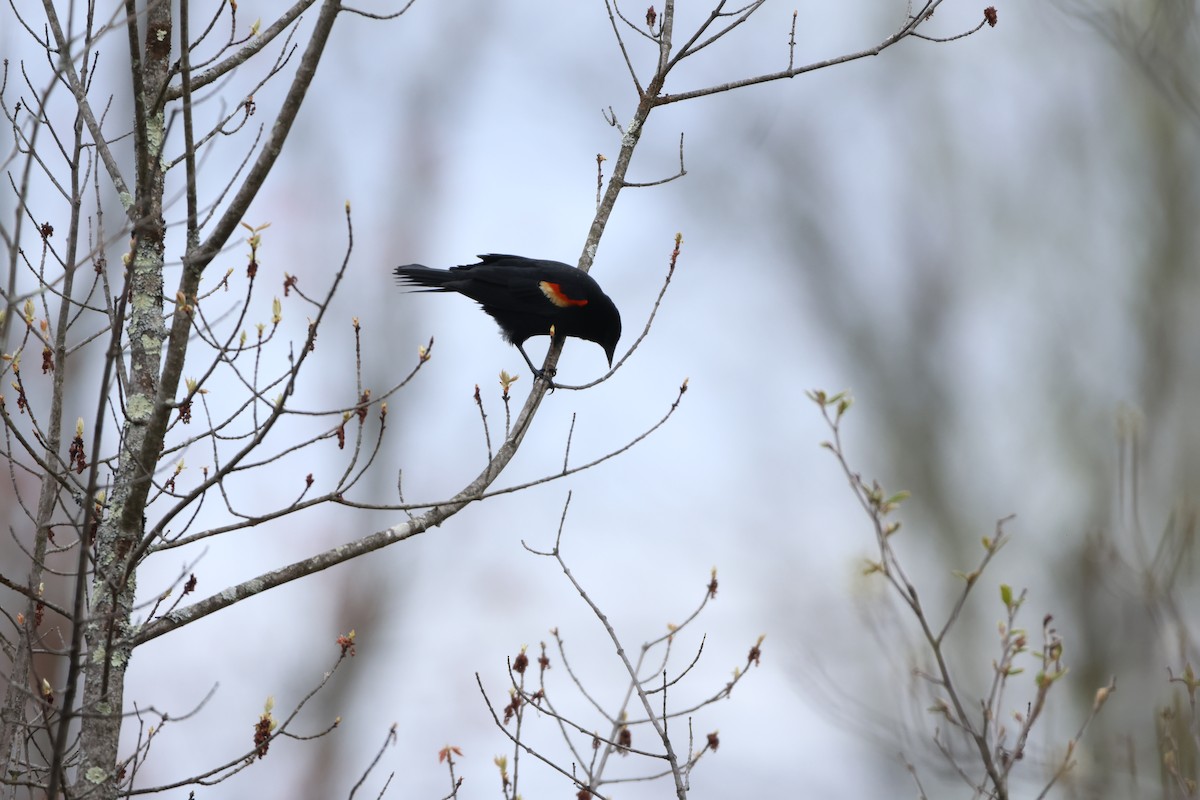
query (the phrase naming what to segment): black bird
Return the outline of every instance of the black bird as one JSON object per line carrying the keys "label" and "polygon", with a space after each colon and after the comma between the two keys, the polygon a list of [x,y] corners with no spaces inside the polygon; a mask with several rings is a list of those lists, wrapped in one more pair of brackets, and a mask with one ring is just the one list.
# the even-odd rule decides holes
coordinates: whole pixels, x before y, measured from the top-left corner
{"label": "black bird", "polygon": [[498,324],[506,341],[516,346],[535,375],[544,377],[523,349],[523,343],[532,336],[576,337],[597,343],[604,349],[610,368],[621,332],[621,321],[617,307],[587,273],[563,263],[502,254],[479,254],[480,263],[439,269],[413,264],[396,267],[394,273],[404,284],[423,287],[428,291],[453,291],[475,300]]}

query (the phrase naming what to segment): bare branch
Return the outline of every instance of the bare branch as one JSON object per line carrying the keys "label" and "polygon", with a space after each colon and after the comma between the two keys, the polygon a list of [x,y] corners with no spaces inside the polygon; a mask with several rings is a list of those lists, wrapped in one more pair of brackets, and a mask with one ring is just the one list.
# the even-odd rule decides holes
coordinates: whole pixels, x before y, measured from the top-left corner
{"label": "bare branch", "polygon": [[343,11],[370,19],[381,21],[389,21],[398,18],[408,11],[410,7],[414,4],[415,0],[407,0],[400,9],[389,14],[380,14],[365,11],[351,7],[343,7]]}
{"label": "bare branch", "polygon": [[[664,94],[653,99],[654,105],[666,105],[778,80],[793,78],[806,73],[858,60],[866,57],[875,56],[913,34],[943,0],[930,0],[922,10],[912,16],[895,32],[873,47],[858,51],[796,67],[790,66],[783,70],[678,93]],[[789,47],[789,58],[794,48]]]}
{"label": "bare branch", "polygon": [[[250,42],[224,61],[192,79],[190,91],[201,89],[211,84],[248,60],[259,52],[296,21],[302,13],[312,6],[316,0],[294,0],[294,4],[272,24],[252,38]],[[166,90],[164,101],[168,102],[182,98],[186,92],[182,83],[178,86],[171,86]]]}

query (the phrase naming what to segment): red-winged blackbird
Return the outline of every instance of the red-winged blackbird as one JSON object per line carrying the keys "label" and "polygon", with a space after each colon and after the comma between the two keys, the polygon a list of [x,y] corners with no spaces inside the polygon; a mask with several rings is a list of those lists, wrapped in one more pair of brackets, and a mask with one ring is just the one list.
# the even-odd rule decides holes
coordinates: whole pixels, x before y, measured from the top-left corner
{"label": "red-winged blackbird", "polygon": [[621,332],[621,320],[616,306],[588,274],[561,262],[501,254],[478,255],[481,263],[454,267],[447,270],[412,264],[398,267],[393,271],[402,282],[432,291],[454,291],[475,300],[498,324],[505,339],[517,347],[535,375],[542,376],[523,349],[523,343],[532,336],[553,334],[557,337],[576,337],[600,344],[606,353],[610,367]]}

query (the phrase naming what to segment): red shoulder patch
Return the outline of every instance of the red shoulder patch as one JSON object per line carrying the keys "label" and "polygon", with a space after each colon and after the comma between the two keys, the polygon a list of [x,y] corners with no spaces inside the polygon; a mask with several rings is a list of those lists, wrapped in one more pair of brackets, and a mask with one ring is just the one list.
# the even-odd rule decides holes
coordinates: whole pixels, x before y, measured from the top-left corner
{"label": "red shoulder patch", "polygon": [[559,284],[546,281],[540,281],[538,287],[550,302],[559,307],[584,306],[588,304],[588,300],[584,299],[576,299],[569,296],[564,292]]}

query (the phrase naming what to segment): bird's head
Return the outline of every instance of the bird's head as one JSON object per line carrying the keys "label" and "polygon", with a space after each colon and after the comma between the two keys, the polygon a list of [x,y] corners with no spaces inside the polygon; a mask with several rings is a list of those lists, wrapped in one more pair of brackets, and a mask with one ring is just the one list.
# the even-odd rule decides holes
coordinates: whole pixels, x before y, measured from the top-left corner
{"label": "bird's head", "polygon": [[596,301],[592,312],[595,316],[594,337],[588,337],[602,346],[606,354],[608,363],[611,368],[622,330],[620,314],[614,303],[605,295],[601,294],[600,298]]}

